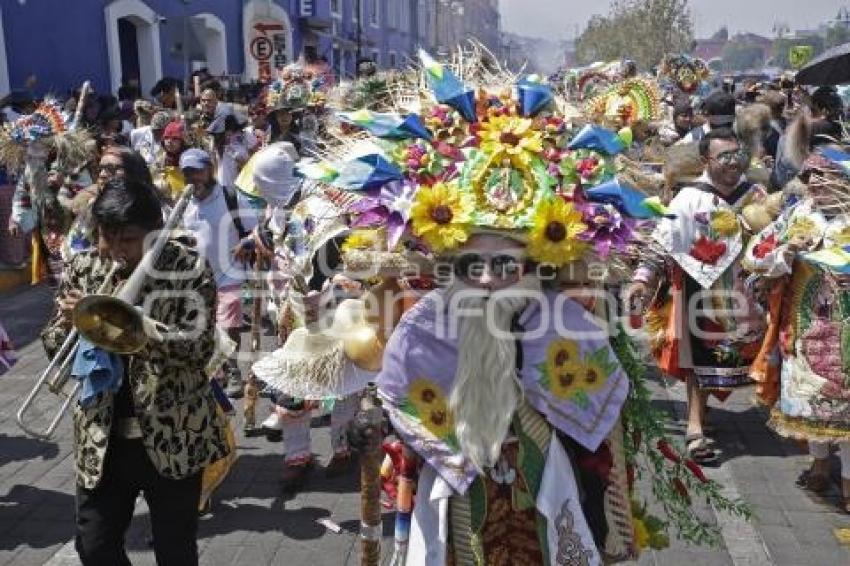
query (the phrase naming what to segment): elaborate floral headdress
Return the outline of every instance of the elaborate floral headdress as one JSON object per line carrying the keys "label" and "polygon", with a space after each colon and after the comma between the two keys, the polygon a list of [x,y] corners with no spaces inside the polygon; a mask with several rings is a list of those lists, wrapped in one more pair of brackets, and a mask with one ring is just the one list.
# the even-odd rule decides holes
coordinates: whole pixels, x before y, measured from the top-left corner
{"label": "elaborate floral headdress", "polygon": [[263,105],[268,113],[277,110],[302,110],[312,106],[322,106],[325,101],[325,96],[321,89],[315,87],[320,78],[316,77],[312,71],[297,64],[291,64],[281,70],[279,78],[275,80],[266,87]]}
{"label": "elaborate floral headdress", "polygon": [[61,165],[73,168],[85,163],[89,157],[87,146],[90,136],[85,129],[70,129],[63,118],[61,105],[56,99],[47,99],[38,106],[34,112],[0,128],[0,164],[12,171],[21,170],[29,149],[41,144],[43,152],[52,154]]}
{"label": "elaborate floral headdress", "polygon": [[[381,113],[363,110],[338,114],[340,119],[369,133],[354,144],[356,151],[320,162],[308,161],[301,166],[301,174],[365,196],[351,211],[353,228],[380,229],[390,251],[406,246],[438,253],[451,252],[476,232],[498,231],[526,241],[532,260],[562,266],[591,254],[606,256],[613,249],[622,250],[633,234],[635,218],[652,218],[663,211],[659,204],[617,179],[613,156],[625,149],[629,142],[628,130],[619,133],[589,124],[577,134],[558,111],[552,87],[536,75],[517,81],[468,85],[453,70],[420,51],[423,83],[428,85],[419,114]],[[461,68],[474,73],[467,61]]]}
{"label": "elaborate floral headdress", "polygon": [[684,93],[690,95],[695,94],[702,84],[709,78],[710,72],[704,61],[686,54],[670,55],[666,56],[659,67],[658,78],[666,88],[671,89],[675,88]]}

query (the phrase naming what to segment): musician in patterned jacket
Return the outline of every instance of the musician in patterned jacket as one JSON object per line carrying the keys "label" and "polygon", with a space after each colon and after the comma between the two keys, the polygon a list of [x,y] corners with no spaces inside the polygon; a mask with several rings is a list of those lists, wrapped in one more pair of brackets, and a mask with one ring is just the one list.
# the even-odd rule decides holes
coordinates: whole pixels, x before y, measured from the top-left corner
{"label": "musician in patterned jacket", "polygon": [[[143,284],[137,302],[157,325],[158,331],[139,352],[128,356],[108,355],[81,339],[72,374],[83,382],[79,401],[74,404],[75,455],[77,482],[76,505],[76,548],[84,565],[130,565],[123,542],[139,492],[143,492],[150,509],[156,563],[179,566],[198,564],[197,542],[198,507],[203,469],[227,455],[224,423],[215,411],[215,400],[204,368],[214,353],[216,287],[211,268],[196,252],[176,240],[168,240]],[[81,298],[100,289],[114,259],[123,259],[127,264],[115,274],[105,292],[113,292],[119,281],[129,276],[144,254],[146,238],[163,225],[160,202],[152,185],[117,178],[109,182],[93,204],[92,212],[98,235],[97,248],[77,254],[68,267],[58,294],[58,311],[41,336],[49,356],[54,354],[72,329],[72,308]]]}

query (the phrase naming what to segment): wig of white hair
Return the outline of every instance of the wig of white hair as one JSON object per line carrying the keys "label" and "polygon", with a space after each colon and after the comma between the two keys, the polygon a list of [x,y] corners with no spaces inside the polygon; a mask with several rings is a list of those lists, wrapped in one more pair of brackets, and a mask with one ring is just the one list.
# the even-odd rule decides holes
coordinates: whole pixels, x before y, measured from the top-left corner
{"label": "wig of white hair", "polygon": [[[532,295],[540,292],[540,282],[536,277],[526,276],[515,285],[487,296],[476,295],[460,299],[455,303],[467,313],[478,311],[481,315],[463,316],[459,321],[458,364],[453,388],[450,394],[449,405],[455,424],[455,432],[462,452],[480,472],[497,462],[514,413],[522,397],[521,387],[517,376],[515,339],[509,334],[513,318],[533,301]],[[470,289],[457,281],[448,292],[449,294]]]}

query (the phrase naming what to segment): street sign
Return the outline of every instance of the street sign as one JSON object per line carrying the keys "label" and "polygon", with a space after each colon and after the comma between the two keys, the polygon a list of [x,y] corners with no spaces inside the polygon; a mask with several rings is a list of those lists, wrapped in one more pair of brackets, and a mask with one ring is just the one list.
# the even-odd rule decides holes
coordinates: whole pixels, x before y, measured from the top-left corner
{"label": "street sign", "polygon": [[245,40],[246,62],[246,79],[267,82],[277,77],[276,71],[284,67],[288,62],[288,54],[290,49],[291,33],[284,21],[268,17],[263,17],[251,21],[250,32]]}

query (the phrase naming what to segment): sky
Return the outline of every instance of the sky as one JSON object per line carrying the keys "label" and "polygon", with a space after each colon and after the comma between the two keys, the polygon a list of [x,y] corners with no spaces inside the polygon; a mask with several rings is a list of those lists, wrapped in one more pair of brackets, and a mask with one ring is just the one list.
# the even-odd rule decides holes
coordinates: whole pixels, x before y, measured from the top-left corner
{"label": "sky", "polygon": [[[775,22],[786,22],[792,30],[816,28],[818,24],[835,17],[840,7],[850,5],[850,0],[690,0],[697,38],[709,37],[722,26],[727,25],[731,33],[749,31],[768,36],[773,36],[772,30]],[[605,14],[608,10],[608,0],[501,0],[502,24],[504,30],[524,35],[568,39],[573,38],[576,30],[581,31],[589,18],[595,14]]]}

